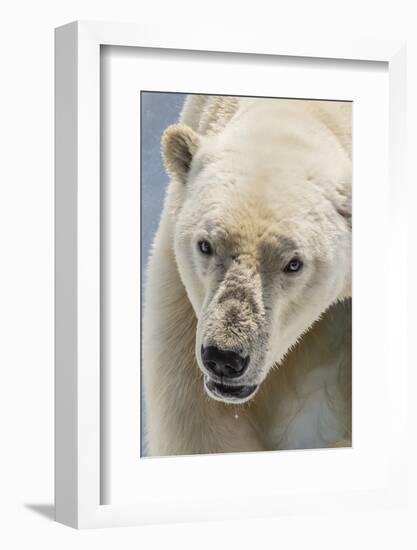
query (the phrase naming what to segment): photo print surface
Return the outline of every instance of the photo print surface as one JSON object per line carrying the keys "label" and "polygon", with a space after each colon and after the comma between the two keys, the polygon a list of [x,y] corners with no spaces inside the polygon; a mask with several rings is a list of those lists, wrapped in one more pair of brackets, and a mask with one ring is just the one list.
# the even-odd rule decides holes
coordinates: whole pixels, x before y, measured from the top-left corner
{"label": "photo print surface", "polygon": [[141,457],[344,447],[351,447],[351,235],[352,231],[351,186],[352,103],[339,101],[199,95],[141,91],[141,228],[142,308],[141,359],[142,426]]}

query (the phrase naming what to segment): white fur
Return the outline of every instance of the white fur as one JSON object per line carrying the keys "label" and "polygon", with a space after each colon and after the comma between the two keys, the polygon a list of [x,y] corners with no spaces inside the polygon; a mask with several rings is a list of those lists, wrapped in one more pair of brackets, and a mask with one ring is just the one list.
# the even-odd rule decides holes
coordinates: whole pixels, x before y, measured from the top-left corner
{"label": "white fur", "polygon": [[[145,299],[143,361],[149,454],[160,455],[329,446],[350,437],[350,305],[340,301],[350,296],[351,265],[350,198],[351,193],[350,126],[350,105],[346,103],[190,96],[184,107],[180,127],[168,129],[163,139],[166,167],[172,177],[150,261]],[[198,350],[209,338],[223,338],[229,347],[251,355],[251,363],[242,383],[260,385],[256,396],[247,403],[237,406],[212,400],[204,391],[203,376],[205,369]],[[235,269],[257,306],[257,315],[242,300],[240,322],[247,332],[237,339],[229,329],[219,297],[232,282]],[[278,257],[285,242],[295,243],[305,265],[298,278],[288,279],[279,266]],[[200,238],[209,239],[217,249],[214,256],[204,259],[195,246]],[[262,273],[266,265],[275,274]],[[277,238],[277,260],[273,252]]]}

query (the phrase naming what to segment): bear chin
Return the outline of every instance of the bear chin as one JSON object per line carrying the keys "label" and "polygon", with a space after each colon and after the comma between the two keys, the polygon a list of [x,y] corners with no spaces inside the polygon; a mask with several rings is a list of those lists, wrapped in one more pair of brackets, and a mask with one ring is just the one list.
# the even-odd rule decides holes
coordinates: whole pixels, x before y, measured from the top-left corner
{"label": "bear chin", "polygon": [[259,387],[258,385],[237,385],[233,386],[217,383],[207,376],[204,376],[204,386],[207,394],[213,399],[225,403],[240,404],[248,401],[254,397]]}

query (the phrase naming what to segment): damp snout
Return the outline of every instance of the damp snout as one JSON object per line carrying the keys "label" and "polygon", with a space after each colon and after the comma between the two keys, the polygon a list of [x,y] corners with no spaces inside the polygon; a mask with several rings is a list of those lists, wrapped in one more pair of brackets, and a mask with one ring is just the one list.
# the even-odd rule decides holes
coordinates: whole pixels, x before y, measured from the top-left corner
{"label": "damp snout", "polygon": [[222,378],[236,378],[242,376],[245,372],[249,364],[249,354],[245,358],[240,354],[230,350],[221,349],[216,346],[201,346],[201,355],[203,364],[209,373]]}

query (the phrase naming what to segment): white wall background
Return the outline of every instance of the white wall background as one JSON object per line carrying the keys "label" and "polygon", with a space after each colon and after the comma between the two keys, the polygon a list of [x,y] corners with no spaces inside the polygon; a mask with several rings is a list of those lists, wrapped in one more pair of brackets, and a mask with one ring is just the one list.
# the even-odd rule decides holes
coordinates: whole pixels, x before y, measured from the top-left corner
{"label": "white wall background", "polygon": [[[240,24],[251,33],[271,32],[303,36],[320,34],[407,39],[409,56],[409,149],[410,213],[413,235],[417,235],[417,218],[415,214],[417,175],[414,161],[416,149],[417,41],[413,2],[372,0],[344,3],[326,0],[287,2],[259,0],[245,4],[213,0],[209,3],[183,0],[142,2],[135,0],[54,0],[15,0],[3,4],[0,10],[0,53],[1,57],[0,120],[1,157],[0,164],[0,476],[0,546],[4,548],[115,548],[214,548],[236,547],[317,548],[398,548],[416,548],[416,474],[412,471],[411,509],[401,511],[377,511],[364,515],[290,517],[244,522],[132,528],[100,531],[77,532],[52,522],[53,476],[53,27],[75,19],[86,19],[168,24],[178,26],[200,24],[215,25],[221,18],[232,27]],[[416,375],[413,370],[410,374],[410,460],[416,464]],[[417,328],[415,317],[416,292],[410,295],[410,337]],[[410,272],[410,280],[417,280],[416,263],[414,259],[409,266],[397,266]],[[415,252],[417,240],[414,236],[408,247]]]}

